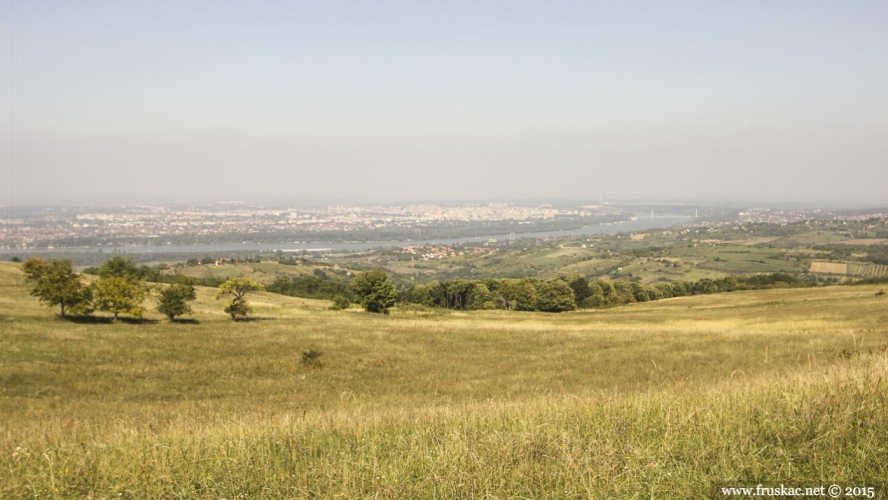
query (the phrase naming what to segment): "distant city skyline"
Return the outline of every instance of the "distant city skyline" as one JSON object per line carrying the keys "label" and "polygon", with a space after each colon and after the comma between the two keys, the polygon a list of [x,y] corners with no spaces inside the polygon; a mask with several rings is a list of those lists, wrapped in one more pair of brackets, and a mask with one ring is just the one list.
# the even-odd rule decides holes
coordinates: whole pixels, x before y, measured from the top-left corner
{"label": "distant city skyline", "polygon": [[44,3],[0,1],[0,205],[58,205],[144,201],[203,200],[380,202],[494,200],[628,200],[888,204],[888,4],[881,2],[810,3],[802,1],[722,3],[668,2],[425,3],[283,2],[155,4],[97,1]]}
{"label": "distant city skyline", "polygon": [[257,250],[280,249],[273,245],[342,244],[337,248],[355,250],[370,248],[382,241],[400,241],[410,245],[424,238],[432,243],[446,237],[451,241],[467,241],[478,238],[499,239],[505,236],[512,240],[516,234],[541,238],[664,228],[682,223],[710,225],[768,223],[781,225],[822,220],[860,221],[888,216],[888,207],[852,210],[790,208],[720,207],[700,205],[603,204],[595,205],[511,204],[505,203],[378,205],[274,206],[243,203],[217,203],[202,205],[159,206],[155,205],[56,207],[0,207],[0,254],[26,250],[48,251],[75,248],[137,248],[142,252],[196,251],[192,244],[208,249],[221,243],[232,249]]}

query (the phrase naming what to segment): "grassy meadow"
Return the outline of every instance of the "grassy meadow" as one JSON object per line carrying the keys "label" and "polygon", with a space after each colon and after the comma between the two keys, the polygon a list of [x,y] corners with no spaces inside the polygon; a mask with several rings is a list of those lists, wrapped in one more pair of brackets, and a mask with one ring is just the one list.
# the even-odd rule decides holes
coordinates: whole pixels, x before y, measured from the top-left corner
{"label": "grassy meadow", "polygon": [[[199,289],[191,321],[172,324],[153,312],[143,322],[65,321],[26,293],[18,265],[0,262],[0,498],[684,498],[719,497],[719,486],[839,485],[876,487],[877,498],[888,496],[888,336],[888,296],[876,296],[879,287],[862,286],[757,291],[672,299],[601,310],[554,314],[493,311],[459,312],[395,311],[389,316],[370,315],[357,309],[329,311],[329,302],[258,293],[250,300],[256,312],[252,321],[231,322],[211,289]],[[319,364],[302,363],[304,351],[320,350]]]}

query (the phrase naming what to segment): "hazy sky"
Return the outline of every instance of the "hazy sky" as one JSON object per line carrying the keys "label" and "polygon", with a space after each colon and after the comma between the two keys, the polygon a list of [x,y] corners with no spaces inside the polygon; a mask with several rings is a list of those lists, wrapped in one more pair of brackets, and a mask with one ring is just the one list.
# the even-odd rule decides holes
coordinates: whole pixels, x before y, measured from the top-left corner
{"label": "hazy sky", "polygon": [[157,199],[216,199],[367,200],[517,198],[619,198],[862,201],[888,203],[888,3],[884,1],[822,1],[480,2],[191,1],[171,2],[0,0],[0,204],[60,203]]}

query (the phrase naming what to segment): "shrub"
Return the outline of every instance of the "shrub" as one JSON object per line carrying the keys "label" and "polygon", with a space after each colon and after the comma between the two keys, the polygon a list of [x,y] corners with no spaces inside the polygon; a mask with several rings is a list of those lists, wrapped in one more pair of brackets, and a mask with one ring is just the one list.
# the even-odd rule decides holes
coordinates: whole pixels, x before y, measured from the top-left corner
{"label": "shrub", "polygon": [[333,300],[333,303],[329,309],[336,310],[342,310],[347,309],[350,305],[349,299],[341,295],[336,295]]}
{"label": "shrub", "polygon": [[322,364],[318,358],[324,353],[311,349],[307,351],[303,351],[301,360],[302,364],[308,366],[321,368]]}
{"label": "shrub", "polygon": [[224,312],[228,313],[231,317],[231,319],[236,321],[244,318],[253,312],[252,307],[244,300],[239,300],[235,299],[224,308]]}

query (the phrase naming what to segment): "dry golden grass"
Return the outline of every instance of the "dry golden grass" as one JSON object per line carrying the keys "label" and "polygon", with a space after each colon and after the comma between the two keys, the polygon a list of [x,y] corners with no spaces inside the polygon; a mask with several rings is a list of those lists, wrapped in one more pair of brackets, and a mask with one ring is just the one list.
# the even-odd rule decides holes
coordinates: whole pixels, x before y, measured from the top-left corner
{"label": "dry golden grass", "polygon": [[830,262],[812,262],[809,271],[819,273],[842,274],[847,274],[847,264]]}
{"label": "dry golden grass", "polygon": [[[62,321],[26,293],[16,266],[0,264],[0,498],[448,498],[707,497],[720,485],[839,483],[882,487],[888,483],[886,466],[888,301],[869,286],[748,292],[674,299],[605,310],[554,315],[495,311],[374,316],[355,310],[327,311],[328,302],[255,294],[255,321],[232,323],[209,289],[200,289],[193,324],[169,324],[154,313],[145,324]],[[301,364],[303,350],[322,350],[322,368]]]}

